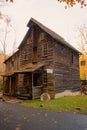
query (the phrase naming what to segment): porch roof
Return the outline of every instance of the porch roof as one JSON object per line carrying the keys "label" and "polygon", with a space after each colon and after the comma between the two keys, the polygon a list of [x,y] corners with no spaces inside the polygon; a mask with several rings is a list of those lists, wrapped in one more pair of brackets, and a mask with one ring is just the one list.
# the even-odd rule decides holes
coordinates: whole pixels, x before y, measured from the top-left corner
{"label": "porch roof", "polygon": [[10,72],[12,73],[7,73],[2,76],[4,77],[8,77],[14,74],[14,72]]}
{"label": "porch roof", "polygon": [[15,72],[16,73],[21,73],[34,72],[34,71],[39,69],[40,68],[44,66],[44,64],[43,63],[33,64],[31,63],[29,64],[23,68]]}
{"label": "porch roof", "polygon": [[23,73],[34,72],[34,71],[39,69],[40,68],[44,66],[44,63],[40,63],[34,64],[30,63],[28,64],[17,71],[13,71],[3,75],[5,77],[11,76],[17,73]]}

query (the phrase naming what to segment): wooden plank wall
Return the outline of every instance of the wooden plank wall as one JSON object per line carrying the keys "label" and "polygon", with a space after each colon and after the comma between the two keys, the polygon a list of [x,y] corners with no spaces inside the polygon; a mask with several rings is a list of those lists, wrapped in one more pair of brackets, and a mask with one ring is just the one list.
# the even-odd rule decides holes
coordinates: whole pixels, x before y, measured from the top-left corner
{"label": "wooden plank wall", "polygon": [[79,71],[79,60],[78,62],[79,58],[78,59],[79,55],[80,54],[78,54],[74,51],[73,50],[68,48],[68,47],[61,44],[62,43],[56,43],[55,41],[55,55],[54,60],[55,58],[54,64],[55,68],[54,68],[55,84],[55,93],[63,92],[64,90],[68,90],[75,91],[79,90],[80,86]]}

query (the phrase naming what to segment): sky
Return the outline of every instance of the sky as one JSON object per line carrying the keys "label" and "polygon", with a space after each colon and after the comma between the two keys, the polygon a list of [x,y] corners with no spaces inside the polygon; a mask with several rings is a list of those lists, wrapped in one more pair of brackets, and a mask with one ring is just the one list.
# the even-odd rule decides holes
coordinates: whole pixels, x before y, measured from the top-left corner
{"label": "sky", "polygon": [[[67,41],[75,47],[77,47],[78,39],[79,39],[78,36],[77,30],[78,26],[83,26],[81,25],[87,24],[87,7],[82,8],[81,9],[79,5],[74,6],[76,7],[70,8],[65,9],[65,5],[60,3],[56,0],[14,0],[14,3],[10,4],[7,6],[1,7],[0,10],[3,14],[8,15],[11,19],[12,30],[8,36],[8,41],[7,39],[8,44],[7,49],[7,53],[13,52],[12,51],[14,47],[13,44],[15,40],[15,48],[18,47],[25,35],[28,29],[27,24],[31,18],[32,17],[40,22],[44,25],[52,30],[61,36]],[[2,49],[1,45],[0,48],[1,49]]]}

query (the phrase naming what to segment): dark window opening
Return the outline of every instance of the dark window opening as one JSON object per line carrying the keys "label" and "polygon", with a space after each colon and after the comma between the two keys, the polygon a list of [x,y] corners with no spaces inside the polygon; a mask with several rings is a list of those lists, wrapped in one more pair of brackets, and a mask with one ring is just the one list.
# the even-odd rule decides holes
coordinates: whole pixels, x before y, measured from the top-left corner
{"label": "dark window opening", "polygon": [[38,74],[39,73],[34,73],[33,81],[34,85],[35,86],[41,86],[42,82],[42,77],[40,73]]}
{"label": "dark window opening", "polygon": [[86,62],[85,61],[81,61],[81,66],[85,66]]}

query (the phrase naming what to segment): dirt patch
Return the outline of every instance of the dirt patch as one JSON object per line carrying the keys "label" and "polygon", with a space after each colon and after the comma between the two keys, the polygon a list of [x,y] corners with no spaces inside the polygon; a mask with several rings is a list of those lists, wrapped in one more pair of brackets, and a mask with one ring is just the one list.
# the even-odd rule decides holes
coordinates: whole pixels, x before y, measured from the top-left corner
{"label": "dirt patch", "polygon": [[11,96],[5,96],[5,95],[1,97],[1,101],[5,102],[14,103],[20,103],[24,100],[21,100]]}

